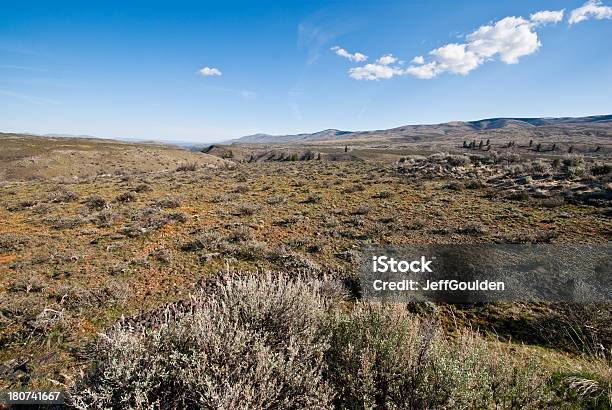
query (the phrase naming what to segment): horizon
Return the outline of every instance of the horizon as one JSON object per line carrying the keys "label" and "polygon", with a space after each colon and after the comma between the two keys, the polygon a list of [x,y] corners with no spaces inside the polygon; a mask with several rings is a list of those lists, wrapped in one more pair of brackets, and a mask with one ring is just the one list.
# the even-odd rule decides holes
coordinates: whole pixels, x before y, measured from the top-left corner
{"label": "horizon", "polygon": [[405,126],[431,126],[448,124],[456,122],[467,123],[501,119],[511,119],[515,120],[528,119],[553,119],[598,117],[611,116],[612,114],[601,113],[582,116],[550,116],[546,117],[542,116],[534,116],[518,117],[514,116],[508,117],[491,117],[476,119],[451,120],[439,123],[417,123],[396,125],[389,128],[379,128],[356,130],[352,130],[332,128],[287,134],[273,134],[262,132],[234,137],[227,139],[203,141],[191,141],[176,139],[168,139],[142,138],[126,136],[109,137],[101,135],[86,134],[70,134],[58,132],[40,133],[35,133],[27,131],[6,131],[0,130],[0,133],[9,134],[18,134],[29,135],[38,137],[61,138],[84,138],[105,139],[122,141],[149,142],[160,142],[172,144],[191,144],[195,145],[204,144],[215,144],[233,141],[237,140],[241,138],[259,135],[277,136],[292,135],[308,135],[326,131],[337,131],[351,133],[383,131],[398,128]]}
{"label": "horizon", "polygon": [[580,1],[540,2],[537,7],[527,0],[498,5],[485,2],[430,4],[300,1],[284,8],[275,2],[218,4],[183,1],[169,6],[148,2],[88,4],[72,1],[7,4],[0,19],[0,124],[3,132],[43,134],[86,135],[98,138],[147,140],[202,144],[220,142],[255,134],[285,135],[311,133],[328,129],[369,131],[394,128],[412,124],[434,124],[495,118],[548,118],[593,116],[612,111],[612,56],[610,52],[612,8],[607,1]]}

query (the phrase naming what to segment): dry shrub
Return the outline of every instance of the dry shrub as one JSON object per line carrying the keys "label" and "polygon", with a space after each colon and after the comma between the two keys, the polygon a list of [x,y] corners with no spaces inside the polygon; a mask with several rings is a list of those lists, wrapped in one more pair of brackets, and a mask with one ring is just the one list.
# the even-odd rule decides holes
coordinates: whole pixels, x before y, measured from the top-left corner
{"label": "dry shrub", "polygon": [[463,190],[465,188],[465,184],[461,183],[463,182],[456,181],[452,181],[445,185],[445,188],[450,190],[459,191]]}
{"label": "dry shrub", "polygon": [[107,200],[102,197],[98,195],[94,194],[89,197],[85,200],[85,204],[89,210],[95,210],[100,211],[105,209],[109,207],[109,204]]}
{"label": "dry shrub", "polygon": [[165,321],[157,328],[140,332],[120,324],[102,338],[96,352],[96,364],[72,391],[71,401],[78,408],[204,408],[227,409],[278,408],[329,408],[332,392],[323,378],[324,353],[328,346],[326,335],[321,331],[326,309],[326,301],[321,295],[321,282],[290,281],[286,276],[275,278],[268,277],[228,280],[218,285],[213,295],[198,295],[193,298],[192,309],[185,313],[171,314],[167,312]]}
{"label": "dry shrub", "polygon": [[388,190],[383,190],[381,191],[380,191],[372,197],[375,198],[383,199],[393,197],[393,192]]}
{"label": "dry shrub", "polygon": [[219,277],[211,292],[197,294],[185,305],[173,305],[158,313],[155,325],[131,325],[125,320],[102,336],[92,356],[94,363],[87,374],[78,381],[71,391],[72,404],[78,408],[207,408],[224,409],[277,408],[281,409],[304,408],[406,409],[439,408],[550,408],[554,398],[548,378],[523,350],[497,342],[488,342],[473,331],[461,331],[453,337],[447,336],[436,321],[419,319],[408,312],[403,305],[389,305],[357,302],[351,309],[336,309],[341,294],[332,282],[317,280],[291,279],[286,275],[268,275],[240,277],[229,275]]}
{"label": "dry shrub", "polygon": [[184,222],[188,219],[183,213],[166,213],[157,208],[144,207],[139,209],[132,210],[130,218],[131,222],[120,230],[125,235],[131,237],[137,237],[162,228],[164,226],[169,223],[178,222]]}
{"label": "dry shrub", "polygon": [[[558,372],[553,375],[553,385],[559,398],[559,403],[564,403],[564,407],[560,405],[558,407],[563,408],[580,409],[609,410],[612,406],[612,358],[598,358],[581,367],[580,370],[568,373],[562,372]],[[572,406],[566,406],[570,402]]]}
{"label": "dry shrub", "polygon": [[575,408],[606,410],[612,408],[612,362],[610,358],[602,358],[591,363],[584,369],[581,372],[568,375],[557,375],[557,378],[561,377],[559,385],[559,392],[566,402],[576,403]]}
{"label": "dry shrub", "polygon": [[361,205],[354,209],[352,212],[353,215],[365,215],[369,213],[370,211],[370,207],[366,205]]}
{"label": "dry shrub", "polygon": [[65,203],[74,201],[79,198],[79,194],[64,187],[60,187],[59,189],[52,191],[49,195],[49,201],[55,203]]}
{"label": "dry shrub", "polygon": [[540,203],[543,207],[548,208],[554,208],[559,207],[565,205],[565,199],[561,196],[553,196],[551,197],[545,198],[540,201]]}
{"label": "dry shrub", "polygon": [[239,216],[251,216],[260,210],[259,206],[249,203],[243,203],[245,204],[240,204],[234,211],[234,215]]}
{"label": "dry shrub", "polygon": [[545,390],[548,379],[544,377],[537,365],[516,353],[510,354],[509,345],[493,348],[473,332],[463,331],[455,340],[445,336],[437,322],[418,320],[399,305],[383,305],[358,303],[350,314],[337,312],[331,322],[330,349],[326,352],[327,370],[326,376],[336,391],[335,404],[337,408],[376,408],[399,409],[448,408],[539,408],[548,397]]}
{"label": "dry shrub", "polygon": [[92,218],[93,222],[99,227],[108,227],[112,226],[115,221],[118,217],[118,214],[108,209],[105,209],[93,215]]}
{"label": "dry shrub", "polygon": [[556,303],[549,305],[549,311],[539,319],[536,325],[542,338],[550,344],[575,353],[584,353],[594,356],[600,356],[612,359],[612,321],[612,303]]}
{"label": "dry shrub", "polygon": [[302,203],[309,204],[313,204],[318,203],[321,201],[322,197],[320,194],[314,193],[312,194],[310,194],[306,199],[302,201]]}
{"label": "dry shrub", "polygon": [[246,241],[254,239],[254,235],[251,229],[245,226],[239,226],[231,230],[227,238],[231,242],[239,242]]}
{"label": "dry shrub", "polygon": [[447,155],[445,159],[448,164],[455,167],[460,166],[465,166],[470,165],[471,161],[469,157],[464,155]]}
{"label": "dry shrub", "polygon": [[187,163],[180,164],[176,169],[177,172],[189,172],[196,171],[198,167],[199,166],[195,163],[191,162],[187,162]]}
{"label": "dry shrub", "polygon": [[420,218],[412,219],[409,223],[404,226],[406,230],[419,230],[426,226],[427,224],[425,220]]}
{"label": "dry shrub", "polygon": [[285,197],[281,195],[274,195],[267,198],[266,202],[270,205],[284,204],[287,201]]}
{"label": "dry shrub", "polygon": [[300,253],[292,251],[287,251],[282,247],[278,247],[271,249],[268,253],[268,258],[273,262],[285,270],[301,272],[316,273],[321,271],[321,266],[304,255]]}
{"label": "dry shrub", "polygon": [[349,193],[361,192],[365,190],[365,188],[362,184],[356,183],[358,184],[353,184],[343,189],[342,192],[346,194]]}
{"label": "dry shrub", "polygon": [[19,233],[7,232],[0,232],[0,252],[7,251],[13,251],[22,249],[26,245],[30,242],[30,238],[25,235]]}
{"label": "dry shrub", "polygon": [[211,197],[210,202],[215,203],[223,203],[230,202],[235,199],[234,196],[225,194],[215,194],[215,195]]}
{"label": "dry shrub", "polygon": [[238,185],[231,191],[234,193],[239,193],[237,194],[245,193],[249,191],[249,187],[245,185]]}
{"label": "dry shrub", "polygon": [[478,223],[469,223],[461,228],[455,229],[458,234],[479,236],[488,232],[488,231],[486,227]]}
{"label": "dry shrub", "polygon": [[132,189],[134,192],[141,193],[146,192],[150,192],[154,189],[151,186],[145,183],[143,183],[138,185]]}
{"label": "dry shrub", "polygon": [[269,250],[267,243],[255,240],[245,240],[238,243],[226,243],[222,244],[222,253],[226,255],[230,255],[240,259],[254,261],[264,259],[268,256]]}
{"label": "dry shrub", "polygon": [[136,195],[131,191],[127,191],[117,196],[115,200],[118,202],[126,203],[129,202],[134,202],[136,199]]}
{"label": "dry shrub", "polygon": [[49,225],[55,229],[69,229],[78,227],[88,222],[87,218],[80,216],[65,216],[67,217],[59,216],[50,216],[43,219],[43,222],[48,225]]}
{"label": "dry shrub", "polygon": [[217,250],[223,241],[222,236],[218,232],[214,231],[209,231],[211,232],[206,232],[200,235],[196,238],[181,245],[181,250],[189,252],[190,251],[198,251],[200,250],[209,251]]}
{"label": "dry shrub", "polygon": [[171,208],[177,208],[181,206],[182,202],[183,201],[179,198],[175,197],[167,197],[157,201],[154,205],[160,208],[166,209]]}

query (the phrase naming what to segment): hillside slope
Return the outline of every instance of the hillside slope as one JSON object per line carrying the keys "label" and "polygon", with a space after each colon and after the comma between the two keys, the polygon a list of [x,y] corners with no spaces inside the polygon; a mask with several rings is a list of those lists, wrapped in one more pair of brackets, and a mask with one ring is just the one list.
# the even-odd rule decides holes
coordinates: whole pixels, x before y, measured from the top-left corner
{"label": "hillside slope", "polygon": [[89,138],[42,137],[29,135],[0,133],[0,181],[7,180],[43,179],[85,177],[106,174],[114,175],[173,170],[182,164],[188,163],[203,166],[209,165],[218,166],[227,162],[222,159],[214,156],[182,149],[170,145],[129,143],[112,140]]}
{"label": "hillside slope", "polygon": [[539,137],[568,136],[573,135],[599,139],[603,142],[612,140],[612,115],[598,115],[586,117],[538,118],[493,118],[467,122],[457,121],[438,124],[407,125],[389,129],[366,131],[343,131],[331,129],[308,134],[282,135],[256,134],[243,137],[228,142],[235,143],[300,143],[304,144],[313,143],[349,142],[396,142],[419,141],[424,139],[433,140],[447,138],[459,139],[480,138],[484,136],[503,137],[512,134],[522,137]]}

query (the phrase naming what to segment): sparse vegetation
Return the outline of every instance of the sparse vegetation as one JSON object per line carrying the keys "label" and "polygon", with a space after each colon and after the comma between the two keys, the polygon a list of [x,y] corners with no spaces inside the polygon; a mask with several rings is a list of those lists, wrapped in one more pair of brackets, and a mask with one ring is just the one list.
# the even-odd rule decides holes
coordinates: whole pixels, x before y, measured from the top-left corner
{"label": "sparse vegetation", "polygon": [[[534,358],[513,353],[511,346],[503,343],[490,344],[472,331],[464,330],[455,338],[447,337],[433,318],[420,319],[399,306],[357,303],[349,312],[341,311],[336,303],[343,296],[332,282],[295,280],[283,275],[273,278],[269,275],[258,278],[223,277],[216,283],[208,295],[196,294],[186,306],[168,307],[161,323],[154,328],[119,324],[100,338],[94,354],[95,362],[91,369],[72,389],[71,400],[78,408],[99,407],[144,407],[187,408],[198,405],[213,408],[257,408],[277,405],[283,408],[446,408],[451,407],[506,408],[538,408],[554,404],[556,397],[550,387],[551,376]],[[567,379],[580,395],[578,380]]]}
{"label": "sparse vegetation", "polygon": [[[373,244],[406,245],[442,243],[607,243],[610,231],[610,150],[604,141],[588,143],[585,136],[575,136],[573,155],[565,155],[569,145],[561,139],[535,136],[532,149],[528,149],[529,137],[502,136],[484,130],[474,141],[469,137],[427,145],[419,142],[373,148],[355,140],[344,154],[344,145],[290,148],[232,146],[232,161],[219,159],[220,148],[213,148],[209,154],[126,144],[118,161],[115,153],[97,154],[103,163],[92,167],[89,155],[76,155],[58,168],[29,165],[0,181],[0,377],[0,388],[46,389],[61,386],[73,389],[81,405],[117,404],[119,395],[142,407],[160,397],[164,407],[183,407],[204,398],[218,407],[239,407],[214,400],[239,398],[252,407],[264,399],[275,405],[290,395],[288,403],[311,403],[315,408],[337,407],[418,408],[417,399],[433,408],[469,408],[468,403],[479,403],[476,407],[597,408],[609,398],[607,368],[609,305],[588,310],[546,303],[467,306],[460,308],[439,305],[377,306],[361,300],[355,274],[362,247]],[[210,318],[210,312],[232,312],[237,307],[222,295],[233,286],[261,287],[271,281],[279,293],[283,282],[288,298],[296,288],[305,293],[284,304],[271,295],[272,302],[310,318],[309,300],[320,300],[317,324],[290,340],[262,328],[248,329],[245,319],[228,315]],[[288,317],[264,316],[272,310],[260,290],[254,291],[260,304],[252,307],[263,321],[284,322]],[[217,273],[236,269],[254,272],[216,284]],[[312,331],[322,339],[315,349],[305,337]],[[234,381],[236,388],[221,390],[221,379]],[[184,361],[163,360],[171,350]],[[416,386],[414,394],[402,395],[404,386]],[[464,139],[475,148],[468,151],[460,147]],[[237,354],[249,354],[247,361],[238,363]],[[195,169],[180,170],[181,165],[194,163]],[[214,359],[221,370],[213,374]],[[391,360],[390,351],[402,353]],[[542,153],[533,149],[542,142]],[[436,351],[439,360],[426,353]]]}

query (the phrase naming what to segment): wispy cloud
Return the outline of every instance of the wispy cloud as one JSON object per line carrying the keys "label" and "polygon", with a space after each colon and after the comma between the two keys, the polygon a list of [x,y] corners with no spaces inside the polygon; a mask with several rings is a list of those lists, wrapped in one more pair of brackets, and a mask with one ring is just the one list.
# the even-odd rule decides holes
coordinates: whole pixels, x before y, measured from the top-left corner
{"label": "wispy cloud", "polygon": [[349,52],[345,49],[338,46],[335,46],[330,49],[337,55],[343,57],[351,61],[360,62],[367,60],[367,56],[363,54],[358,52],[352,53]]}
{"label": "wispy cloud", "polygon": [[599,0],[589,0],[582,6],[571,11],[569,19],[569,25],[592,19],[591,18],[599,20],[606,19],[612,19],[612,7],[603,5],[603,3]]}
{"label": "wispy cloud", "polygon": [[307,64],[312,64],[320,57],[320,49],[326,44],[332,40],[335,36],[324,28],[307,21],[299,24],[298,27],[298,46],[301,48],[306,48],[308,52]]}
{"label": "wispy cloud", "polygon": [[19,99],[23,101],[39,104],[59,105],[60,103],[59,101],[45,98],[41,97],[33,96],[29,95],[0,89],[0,95],[14,98]]}
{"label": "wispy cloud", "polygon": [[215,68],[207,67],[203,67],[203,68],[199,70],[199,72],[201,75],[206,77],[211,76],[220,76],[223,74],[222,73],[219,69]]}
{"label": "wispy cloud", "polygon": [[309,15],[300,22],[297,27],[298,37],[297,45],[299,49],[303,49],[307,51],[306,65],[311,65],[320,57],[321,51],[326,49],[332,45],[331,42],[337,37],[352,31],[361,24],[352,15],[348,15],[334,6],[330,5]]}

